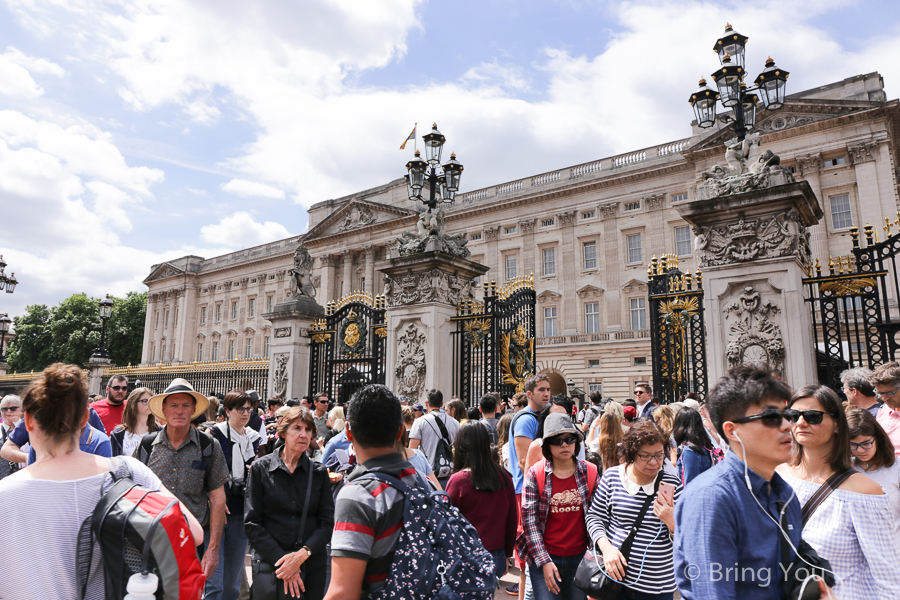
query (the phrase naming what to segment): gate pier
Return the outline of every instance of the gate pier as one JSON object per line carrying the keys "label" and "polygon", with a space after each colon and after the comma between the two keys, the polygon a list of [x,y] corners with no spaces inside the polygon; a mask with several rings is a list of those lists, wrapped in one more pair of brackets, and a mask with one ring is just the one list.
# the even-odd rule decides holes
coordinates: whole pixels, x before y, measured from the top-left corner
{"label": "gate pier", "polygon": [[440,389],[448,400],[453,390],[454,374],[453,358],[454,352],[452,335],[456,328],[453,318],[457,316],[457,307],[461,301],[472,299],[475,279],[485,274],[490,268],[473,261],[441,251],[426,251],[391,258],[378,264],[377,269],[385,275],[384,295],[387,305],[387,360],[386,385],[402,398],[412,403],[424,400],[424,393],[431,388]]}
{"label": "gate pier", "polygon": [[325,313],[324,308],[309,297],[302,296],[289,299],[274,306],[272,312],[261,315],[271,322],[273,331],[272,342],[270,349],[270,360],[268,389],[270,395],[279,396],[284,400],[301,397],[307,394],[309,382],[310,348],[311,340],[308,334],[316,319],[320,319]]}
{"label": "gate pier", "polygon": [[709,382],[716,382],[728,369],[747,363],[766,363],[783,373],[786,381],[794,387],[817,382],[816,350],[813,327],[803,292],[803,280],[811,261],[808,228],[818,223],[824,214],[808,182],[800,181],[693,201],[677,207],[679,215],[694,226],[695,248],[702,270],[707,332]]}

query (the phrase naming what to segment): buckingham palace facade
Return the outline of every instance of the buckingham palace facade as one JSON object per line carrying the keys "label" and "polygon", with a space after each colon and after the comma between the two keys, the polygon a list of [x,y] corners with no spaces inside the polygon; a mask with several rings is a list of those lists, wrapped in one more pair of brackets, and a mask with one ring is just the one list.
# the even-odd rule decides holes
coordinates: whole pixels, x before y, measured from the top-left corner
{"label": "buckingham palace facade", "polygon": [[[502,283],[517,276],[533,274],[537,298],[537,370],[550,375],[553,393],[565,392],[568,381],[581,391],[601,390],[603,395],[621,399],[630,396],[633,383],[651,379],[647,302],[647,266],[652,256],[676,255],[683,270],[697,271],[692,229],[677,213],[677,204],[694,198],[699,175],[723,159],[723,142],[732,135],[727,129],[700,130],[694,125],[691,137],[459,194],[444,215],[449,233],[465,233],[472,259],[491,268],[484,279]],[[294,250],[301,239],[314,259],[313,277],[320,305],[354,291],[382,294],[383,280],[375,267],[402,232],[415,229],[419,208],[408,200],[405,182],[401,179],[347,196],[321,202],[309,208],[309,233],[213,258],[186,256],[155,265],[145,281],[149,294],[142,363],[219,360],[268,356],[273,328],[262,316],[287,295]],[[885,97],[881,75],[870,73],[788,96],[786,106],[775,114],[763,110],[757,118],[763,146],[774,151],[798,179],[808,180],[826,216],[811,232],[812,255],[821,259],[850,253],[850,226],[879,225],[899,211],[897,136],[900,131],[900,102]]]}

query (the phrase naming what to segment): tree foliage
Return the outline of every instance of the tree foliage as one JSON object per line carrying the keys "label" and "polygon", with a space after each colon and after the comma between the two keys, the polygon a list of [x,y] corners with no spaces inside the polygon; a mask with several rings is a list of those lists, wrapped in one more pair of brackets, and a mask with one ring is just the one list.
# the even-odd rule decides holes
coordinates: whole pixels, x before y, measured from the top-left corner
{"label": "tree foliage", "polygon": [[[83,293],[70,296],[55,307],[49,308],[45,305],[29,305],[24,315],[14,317],[15,338],[9,343],[8,356],[9,370],[16,372],[38,371],[55,362],[85,365],[99,344],[101,333],[101,322],[98,309],[99,299],[89,297]],[[105,346],[113,363],[119,365],[140,363],[147,302],[147,294],[130,292],[123,298],[113,298],[115,305],[112,315],[107,323]]]}

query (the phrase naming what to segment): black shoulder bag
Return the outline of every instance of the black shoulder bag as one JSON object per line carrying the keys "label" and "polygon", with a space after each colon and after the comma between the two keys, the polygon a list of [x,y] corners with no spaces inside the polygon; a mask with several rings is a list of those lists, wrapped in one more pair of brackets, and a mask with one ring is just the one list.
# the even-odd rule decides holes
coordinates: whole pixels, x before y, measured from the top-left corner
{"label": "black shoulder bag", "polygon": [[[817,600],[820,596],[818,584],[811,576],[815,575],[823,579],[830,588],[836,584],[830,563],[826,559],[819,556],[815,550],[805,541],[801,538],[797,548],[797,559],[792,561],[792,549],[787,536],[788,526],[787,518],[783,511],[784,503],[778,501],[777,506],[781,514],[780,540],[781,568],[784,575],[783,591],[784,597],[790,600]],[[834,488],[828,488],[828,492],[823,494],[822,498],[816,506],[829,495]],[[823,485],[820,491],[828,486]],[[803,510],[809,505],[808,501]]]}
{"label": "black shoulder bag", "polygon": [[[595,546],[592,542],[591,552],[585,555],[577,569],[574,581],[576,587],[594,600],[618,600],[622,593],[624,584],[610,577],[606,573],[603,561],[597,559]],[[627,560],[636,535],[646,514],[656,497],[664,472],[660,471],[654,483],[654,493],[648,496],[638,513],[629,533],[620,546],[619,551]]]}
{"label": "black shoulder bag", "polygon": [[[276,577],[274,565],[265,562],[254,552],[253,560],[251,568],[253,577],[250,592],[250,600],[274,600],[289,597],[283,593],[283,582]],[[310,463],[308,480],[306,488],[305,498],[295,551],[302,548],[306,522],[311,496],[312,481],[314,476],[314,463],[307,457]],[[301,567],[300,573],[302,578],[306,576],[308,558]],[[301,590],[299,598],[303,600],[303,594]]]}

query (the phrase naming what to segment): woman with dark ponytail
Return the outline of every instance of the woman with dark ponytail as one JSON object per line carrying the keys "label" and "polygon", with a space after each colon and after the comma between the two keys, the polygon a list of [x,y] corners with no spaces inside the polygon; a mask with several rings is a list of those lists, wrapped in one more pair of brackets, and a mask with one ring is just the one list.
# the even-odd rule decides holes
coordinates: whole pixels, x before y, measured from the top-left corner
{"label": "woman with dark ponytail", "polygon": [[676,465],[676,471],[681,480],[684,487],[697,476],[717,463],[718,455],[704,426],[702,417],[698,411],[692,408],[685,407],[676,414],[673,427],[673,434],[678,450],[678,457]]}
{"label": "woman with dark ponytail", "polygon": [[483,423],[469,420],[460,427],[455,442],[454,468],[446,489],[451,501],[476,529],[484,546],[494,556],[495,572],[498,578],[506,574],[508,558],[512,556],[516,538],[517,520],[516,498],[511,475],[492,459],[490,434]]}

